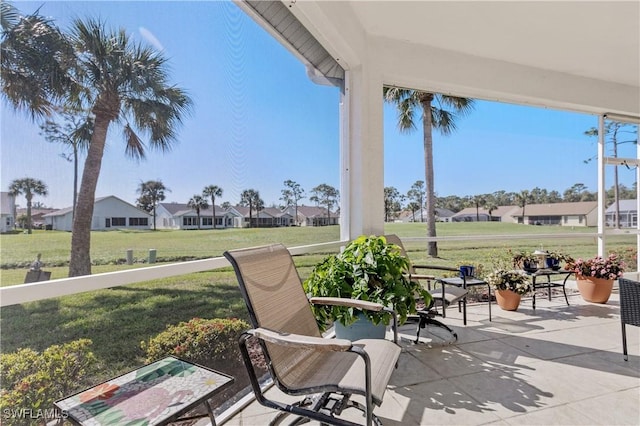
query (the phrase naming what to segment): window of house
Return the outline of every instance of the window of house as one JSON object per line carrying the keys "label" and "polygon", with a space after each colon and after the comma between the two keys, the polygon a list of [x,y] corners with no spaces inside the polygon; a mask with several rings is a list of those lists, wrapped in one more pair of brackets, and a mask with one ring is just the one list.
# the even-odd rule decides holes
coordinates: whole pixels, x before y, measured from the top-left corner
{"label": "window of house", "polygon": [[124,217],[112,217],[111,220],[111,226],[126,226],[126,218]]}
{"label": "window of house", "polygon": [[213,217],[203,217],[202,220],[202,225],[205,226],[212,226],[213,219],[211,218]]}
{"label": "window of house", "polygon": [[148,226],[148,218],[144,217],[133,217],[129,218],[129,226]]}
{"label": "window of house", "polygon": [[197,217],[183,217],[183,226],[197,226]]}

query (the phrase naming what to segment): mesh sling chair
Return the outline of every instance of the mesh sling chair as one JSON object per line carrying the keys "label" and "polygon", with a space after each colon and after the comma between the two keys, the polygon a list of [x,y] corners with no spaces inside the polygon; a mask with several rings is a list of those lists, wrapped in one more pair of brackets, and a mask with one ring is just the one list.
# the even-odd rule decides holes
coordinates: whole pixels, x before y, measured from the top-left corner
{"label": "mesh sling chair", "polygon": [[623,352],[624,360],[628,362],[626,331],[625,324],[640,326],[640,282],[622,278],[618,280],[619,285],[621,321],[623,346]]}
{"label": "mesh sling chair", "polygon": [[[228,251],[223,254],[234,268],[253,328],[240,336],[240,349],[256,398],[261,405],[283,411],[272,423],[279,421],[288,413],[332,425],[355,425],[357,424],[338,417],[346,407],[354,407],[364,411],[367,425],[381,424],[373,414],[374,405],[380,405],[387,385],[398,359],[401,349],[395,342],[375,339],[358,340],[353,342],[343,339],[327,339],[322,337],[292,258],[288,250],[281,244],[261,247]],[[293,405],[267,399],[261,389],[247,349],[247,339],[252,336],[258,338],[268,366],[270,374],[277,386],[284,392],[291,395],[305,395],[304,400]],[[386,308],[375,303],[335,298],[312,298],[313,303],[354,306],[378,311]],[[365,396],[365,406],[349,399],[353,394]],[[397,329],[393,337],[397,339]]]}
{"label": "mesh sling chair", "polygon": [[[436,281],[436,277],[432,275],[416,273],[416,269],[435,270],[444,271],[459,272],[459,270],[451,267],[431,265],[414,265],[409,262],[409,269],[408,273],[410,278],[420,281],[425,281],[429,284],[427,288],[432,296],[432,303],[417,311],[418,323],[414,343],[419,343],[421,329],[425,328],[428,324],[445,329],[452,334],[455,340],[458,338],[457,333],[447,325],[435,319],[436,316],[444,316],[444,311],[446,307],[452,304],[462,304],[463,314],[463,321],[466,326],[466,298],[468,290],[456,286],[448,285],[441,283],[439,288],[431,289],[431,282]],[[402,254],[408,258],[406,251],[402,242],[398,236],[394,234],[384,235],[388,243],[394,244],[400,247]],[[437,306],[441,306],[443,310],[443,314],[438,313]]]}

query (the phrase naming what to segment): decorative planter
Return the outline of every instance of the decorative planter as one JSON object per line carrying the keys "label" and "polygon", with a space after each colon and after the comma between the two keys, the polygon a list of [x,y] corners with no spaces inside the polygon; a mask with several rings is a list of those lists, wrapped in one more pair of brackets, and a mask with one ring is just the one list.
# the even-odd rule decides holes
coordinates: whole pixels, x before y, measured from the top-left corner
{"label": "decorative planter", "polygon": [[377,325],[373,324],[365,315],[357,315],[356,321],[352,324],[348,326],[345,326],[338,321],[334,322],[334,327],[336,338],[346,339],[352,341],[362,339],[384,339],[387,325],[382,323]]}
{"label": "decorative planter", "polygon": [[500,307],[504,310],[510,311],[514,311],[518,309],[522,296],[510,290],[495,290],[496,301]]}
{"label": "decorative planter", "polygon": [[583,299],[586,301],[594,303],[606,303],[610,296],[612,289],[614,280],[576,275],[576,280],[578,289]]}

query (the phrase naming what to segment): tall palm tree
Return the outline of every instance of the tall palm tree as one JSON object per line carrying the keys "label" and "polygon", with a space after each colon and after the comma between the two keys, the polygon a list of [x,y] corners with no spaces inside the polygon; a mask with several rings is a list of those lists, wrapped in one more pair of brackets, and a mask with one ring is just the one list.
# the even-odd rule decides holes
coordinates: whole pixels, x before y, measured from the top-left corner
{"label": "tall palm tree", "polygon": [[[471,99],[393,87],[383,87],[383,94],[385,101],[395,105],[398,111],[398,126],[401,132],[410,132],[416,129],[415,118],[416,110],[421,110],[423,137],[425,172],[427,223],[428,237],[436,237],[436,232],[434,170],[433,165],[433,147],[432,128],[438,129],[442,135],[450,135],[456,128],[455,119],[468,114],[473,108],[475,102]],[[428,255],[434,257],[438,255],[437,245],[436,241],[429,241],[428,246]]]}
{"label": "tall palm tree", "polygon": [[258,208],[259,205],[264,204],[261,199],[258,191],[252,189],[248,189],[241,192],[240,206],[249,206],[249,216],[250,220],[249,223],[249,227],[252,227],[253,221],[252,212],[254,208]]}
{"label": "tall palm tree", "polygon": [[482,204],[483,205],[486,201],[486,199],[481,195],[474,195],[472,201],[476,209],[476,221],[478,222],[480,221],[479,214],[479,210]]}
{"label": "tall palm tree", "polygon": [[187,204],[190,208],[195,210],[197,215],[197,226],[200,231],[201,228],[201,223],[200,216],[201,210],[207,209],[209,207],[208,203],[206,199],[200,195],[194,195],[188,202]]}
{"label": "tall palm tree", "polygon": [[214,231],[216,226],[216,220],[215,201],[216,197],[221,197],[223,193],[223,189],[215,185],[209,185],[203,189],[203,196],[211,198],[212,202],[212,207],[213,213],[212,218],[213,222],[212,223]]}
{"label": "tall palm tree", "polygon": [[183,90],[169,83],[167,61],[163,55],[151,48],[132,42],[124,30],[108,30],[102,22],[91,19],[85,21],[75,20],[69,34],[63,34],[50,22],[40,16],[25,17],[9,31],[3,31],[2,50],[2,93],[16,109],[30,112],[33,118],[48,115],[56,105],[71,104],[79,109],[89,111],[94,118],[94,128],[84,166],[73,223],[69,276],[91,274],[90,235],[96,187],[101,168],[108,128],[112,123],[122,125],[125,141],[125,155],[139,160],[144,158],[146,146],[136,131],[142,131],[148,138],[150,147],[164,151],[168,150],[176,138],[176,129],[191,106],[191,100]]}
{"label": "tall palm tree", "polygon": [[526,205],[530,202],[531,196],[528,190],[522,190],[521,192],[515,195],[515,198],[518,206],[522,208],[522,214],[521,218],[523,225],[524,223],[525,213],[525,209]]}
{"label": "tall palm tree", "polygon": [[166,199],[165,192],[171,192],[171,190],[164,185],[161,180],[149,180],[151,181],[141,182],[136,192],[141,195],[138,201],[138,206],[140,206],[147,211],[151,210],[153,213],[153,227],[154,231],[157,229],[156,224],[156,214],[158,203]]}
{"label": "tall palm tree", "polygon": [[9,186],[9,194],[15,196],[23,194],[25,196],[27,203],[27,224],[28,234],[32,234],[32,200],[34,195],[46,196],[48,192],[46,184],[42,181],[38,179],[31,178],[25,177],[27,178],[17,179],[12,181]]}

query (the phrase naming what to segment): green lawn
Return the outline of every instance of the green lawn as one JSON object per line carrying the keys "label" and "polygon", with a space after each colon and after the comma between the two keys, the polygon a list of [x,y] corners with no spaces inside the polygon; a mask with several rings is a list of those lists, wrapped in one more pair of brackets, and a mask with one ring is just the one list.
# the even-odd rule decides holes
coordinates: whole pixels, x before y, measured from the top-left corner
{"label": "green lawn", "polygon": [[[247,319],[246,310],[241,300],[234,274],[230,269],[204,272],[7,307],[0,310],[1,352],[11,352],[21,347],[30,347],[36,350],[85,337],[94,340],[93,349],[102,366],[100,377],[95,377],[96,381],[142,364],[145,360],[139,343],[157,334],[168,325],[194,318],[235,317]],[[221,255],[224,250],[278,242],[294,246],[339,239],[339,227],[316,228],[237,229],[212,231],[98,232],[92,234],[92,258],[102,260],[105,265],[93,266],[94,273],[146,266],[142,263],[130,266],[117,264],[128,248],[134,249],[134,256],[144,258],[150,248],[156,248],[159,259],[207,258]],[[546,238],[506,240],[497,239],[439,242],[440,258],[434,262],[455,266],[464,263],[482,264],[488,269],[497,258],[505,256],[509,248],[533,250],[541,246],[547,249],[560,249],[574,256],[593,256],[597,250],[595,238],[577,238],[578,234],[594,230],[583,228],[569,229],[558,227],[532,226],[497,223],[438,223],[438,236],[574,233],[576,237],[554,240]],[[64,263],[68,257],[70,233],[40,231],[31,235],[21,234],[0,236],[3,268],[23,262],[30,263],[40,251],[43,261]],[[426,235],[425,224],[388,224],[385,231],[405,237]],[[1,270],[2,285],[13,285],[23,282],[27,267]],[[324,254],[316,254],[295,258],[303,279]],[[407,242],[406,245],[413,262],[426,261],[425,243]],[[618,250],[635,246],[635,236],[622,236],[608,239],[608,248]],[[67,276],[67,266],[51,267],[45,265],[44,270],[52,270],[52,279]]]}

